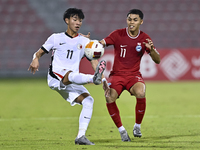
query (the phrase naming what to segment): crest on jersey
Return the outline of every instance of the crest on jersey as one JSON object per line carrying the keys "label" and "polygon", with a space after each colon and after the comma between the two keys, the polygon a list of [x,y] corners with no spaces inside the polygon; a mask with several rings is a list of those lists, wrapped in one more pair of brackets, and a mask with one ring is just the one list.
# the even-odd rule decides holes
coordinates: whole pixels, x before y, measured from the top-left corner
{"label": "crest on jersey", "polygon": [[140,52],[142,49],[141,43],[137,43],[136,50],[138,52]]}
{"label": "crest on jersey", "polygon": [[77,47],[80,51],[83,47],[80,43],[77,45]]}

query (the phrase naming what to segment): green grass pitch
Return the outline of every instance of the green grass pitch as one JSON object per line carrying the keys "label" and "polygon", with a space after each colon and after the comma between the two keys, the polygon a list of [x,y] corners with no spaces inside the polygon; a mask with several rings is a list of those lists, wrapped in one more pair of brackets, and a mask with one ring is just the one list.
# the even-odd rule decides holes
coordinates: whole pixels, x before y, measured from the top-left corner
{"label": "green grass pitch", "polygon": [[122,142],[118,131],[111,119],[106,108],[103,90],[101,85],[96,86],[92,84],[85,85],[95,100],[94,105],[93,115],[88,129],[86,135],[95,145],[93,146],[75,145],[74,140],[78,131],[78,118],[81,110],[81,106],[77,105],[73,107],[67,102],[57,93],[49,88],[45,79],[0,79],[0,150],[7,150],[69,150],[111,150],[115,149],[120,150],[141,150],[145,149],[150,150],[157,150],[168,149],[172,150],[179,149],[183,149],[187,150],[194,149],[200,149],[200,82],[146,82],[147,88],[146,94],[147,100],[147,107],[145,116],[141,128],[143,134],[142,138],[134,138],[132,133],[135,117],[135,97],[130,96],[128,92],[124,92],[117,101],[120,112],[123,125],[127,130],[132,141],[130,142]]}

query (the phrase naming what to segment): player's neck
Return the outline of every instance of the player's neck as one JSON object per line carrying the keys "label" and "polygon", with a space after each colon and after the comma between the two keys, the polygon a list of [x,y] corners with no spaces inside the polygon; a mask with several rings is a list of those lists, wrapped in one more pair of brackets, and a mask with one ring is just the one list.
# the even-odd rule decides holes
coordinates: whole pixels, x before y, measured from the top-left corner
{"label": "player's neck", "polygon": [[74,37],[75,37],[79,34],[76,32],[74,32],[70,30],[67,30],[66,32],[69,36]]}
{"label": "player's neck", "polygon": [[131,30],[128,31],[130,36],[135,37],[138,35],[139,31],[140,30],[130,31]]}

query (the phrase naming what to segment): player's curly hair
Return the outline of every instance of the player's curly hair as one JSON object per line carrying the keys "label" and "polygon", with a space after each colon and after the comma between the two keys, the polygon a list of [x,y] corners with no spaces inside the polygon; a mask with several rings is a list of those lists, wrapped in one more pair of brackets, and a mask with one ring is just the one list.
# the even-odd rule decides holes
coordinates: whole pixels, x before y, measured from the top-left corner
{"label": "player's curly hair", "polygon": [[143,19],[144,15],[142,11],[138,9],[132,9],[128,12],[127,16],[127,18],[129,14],[135,14],[139,15],[140,18]]}
{"label": "player's curly hair", "polygon": [[64,22],[66,17],[67,18],[70,19],[68,18],[75,16],[73,15],[77,15],[80,19],[84,19],[84,15],[81,9],[74,8],[71,8],[67,9],[64,13],[63,18]]}

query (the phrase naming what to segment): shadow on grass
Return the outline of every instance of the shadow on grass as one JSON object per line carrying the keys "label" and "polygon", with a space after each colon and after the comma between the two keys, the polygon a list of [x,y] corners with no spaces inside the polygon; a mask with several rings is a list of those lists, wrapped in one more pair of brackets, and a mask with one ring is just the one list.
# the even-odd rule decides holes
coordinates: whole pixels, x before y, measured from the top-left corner
{"label": "shadow on grass", "polygon": [[126,149],[133,148],[154,148],[160,148],[179,149],[183,148],[188,149],[199,149],[200,145],[200,141],[195,141],[191,139],[190,137],[188,141],[181,140],[178,138],[185,137],[189,137],[200,136],[200,134],[188,134],[186,135],[176,135],[158,136],[149,137],[139,138],[131,138],[131,142],[122,142],[121,139],[117,138],[113,139],[107,139],[93,140],[93,141],[96,145],[100,145],[104,147],[111,148],[128,148]]}
{"label": "shadow on grass", "polygon": [[[77,149],[93,149],[93,148],[97,150],[102,149],[100,150],[115,149],[121,149],[125,150],[130,149],[158,149],[162,148],[173,149],[199,149],[200,145],[200,140],[196,138],[196,141],[193,140],[195,136],[199,136],[200,138],[200,134],[196,133],[196,134],[174,135],[157,136],[137,138],[132,137],[130,142],[122,142],[120,138],[116,137],[117,138],[103,139],[94,139],[96,140],[89,139],[93,142],[94,142],[96,147],[90,147],[85,145],[81,146],[82,145],[76,146],[74,143],[74,139],[68,140],[61,139],[55,140],[44,139],[32,140],[27,139],[13,140],[0,140],[0,149],[11,148],[15,149],[16,148],[29,148],[31,147],[35,149],[38,149],[42,147],[44,149],[58,149],[67,148],[74,149],[75,145]],[[184,141],[182,137],[186,137]]]}
{"label": "shadow on grass", "polygon": [[[153,141],[151,140],[163,140],[175,138],[188,137],[200,136],[200,132],[199,134],[197,133],[195,134],[190,134],[176,135],[172,135],[158,136],[146,137],[142,138],[146,141],[149,140]],[[179,141],[173,140],[174,142],[178,142]],[[183,141],[186,142],[188,141]]]}

